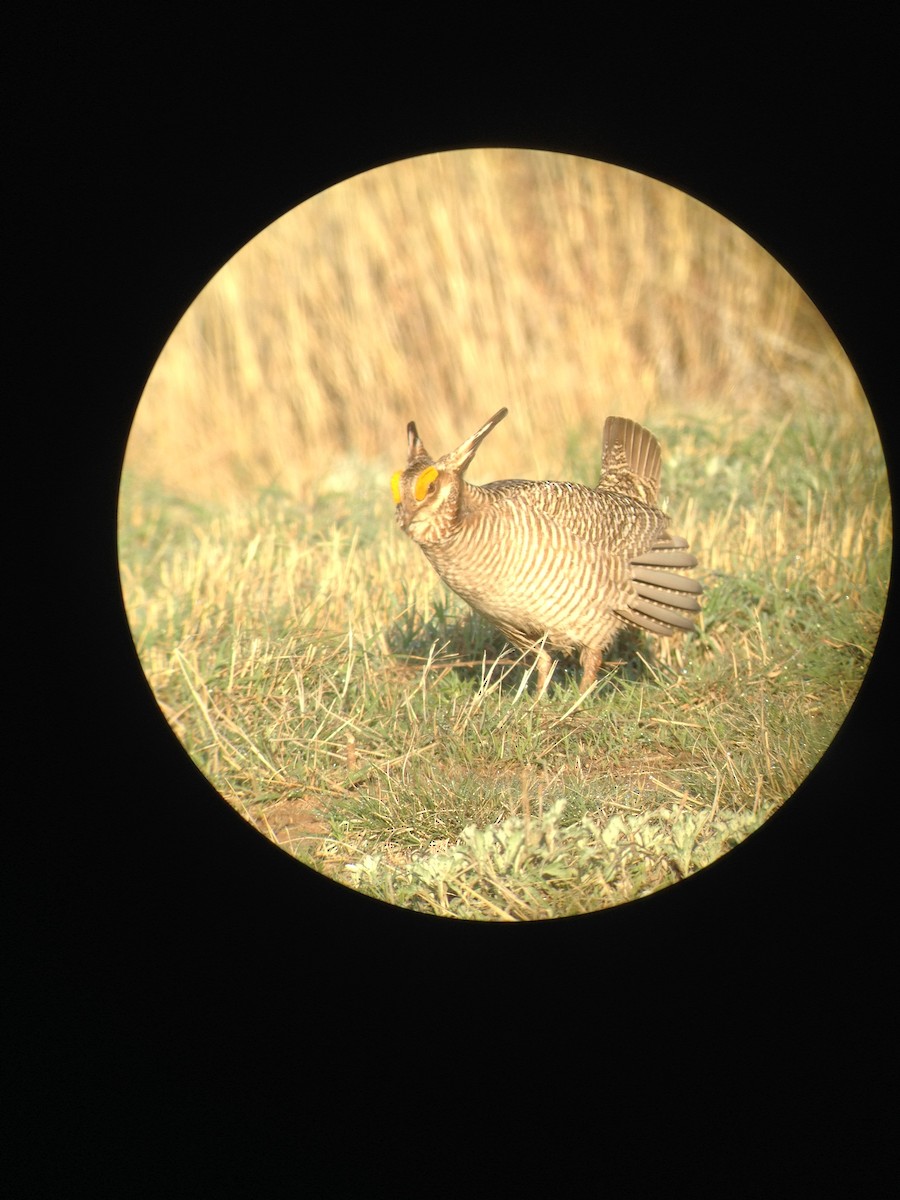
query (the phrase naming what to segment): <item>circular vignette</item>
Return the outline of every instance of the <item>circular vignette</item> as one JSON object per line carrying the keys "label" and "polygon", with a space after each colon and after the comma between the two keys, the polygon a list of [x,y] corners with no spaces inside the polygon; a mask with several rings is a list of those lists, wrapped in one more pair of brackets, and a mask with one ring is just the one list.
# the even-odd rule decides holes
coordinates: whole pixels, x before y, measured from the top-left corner
{"label": "circular vignette", "polygon": [[[885,463],[872,414],[845,353],[809,298],[764,249],[714,211],[657,180],[592,160],[521,150],[470,150],[407,159],[350,179],[310,199],[259,234],[208,283],[177,326],[151,373],[129,440],[120,495],[119,547],[123,595],[138,655],[160,709],[197,766],[236,811],[300,862],[362,893],[416,911],[475,920],[534,920],[595,911],[650,895],[709,866],[765,823],[803,783],[839,731],[871,660],[884,611],[890,562],[890,508]],[[560,666],[551,693],[539,700],[524,661],[447,589],[394,524],[388,477],[406,462],[405,425],[411,417],[437,455],[453,448],[501,404],[510,409],[511,436],[492,435],[479,452],[477,482],[521,476],[597,483],[604,418],[616,414],[644,424],[662,443],[662,502],[675,533],[688,534],[705,592],[696,632],[670,640],[623,636],[595,691],[580,700],[576,677]]]}

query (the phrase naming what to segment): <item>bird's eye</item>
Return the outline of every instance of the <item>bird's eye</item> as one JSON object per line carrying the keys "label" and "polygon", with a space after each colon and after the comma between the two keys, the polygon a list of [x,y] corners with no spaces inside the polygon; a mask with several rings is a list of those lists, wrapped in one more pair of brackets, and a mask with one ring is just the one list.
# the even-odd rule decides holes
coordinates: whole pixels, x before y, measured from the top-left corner
{"label": "bird's eye", "polygon": [[401,502],[400,481],[402,473],[401,471],[397,471],[392,475],[390,483],[392,493],[395,503],[399,504]]}
{"label": "bird's eye", "polygon": [[433,494],[436,489],[436,482],[440,472],[435,467],[428,467],[420,473],[416,479],[414,491],[415,499],[419,502],[425,499],[427,495]]}

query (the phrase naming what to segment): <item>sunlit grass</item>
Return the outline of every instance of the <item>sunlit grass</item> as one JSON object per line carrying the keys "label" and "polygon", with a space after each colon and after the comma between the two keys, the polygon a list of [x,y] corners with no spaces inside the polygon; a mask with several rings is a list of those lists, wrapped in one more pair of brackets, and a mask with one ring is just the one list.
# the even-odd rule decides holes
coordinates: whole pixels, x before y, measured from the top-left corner
{"label": "sunlit grass", "polygon": [[[506,897],[509,916],[549,916],[621,902],[692,872],[744,836],[790,795],[825,750],[859,687],[878,631],[891,552],[886,508],[860,496],[850,537],[824,497],[795,507],[769,493],[768,518],[746,506],[706,511],[702,498],[692,505],[691,532],[704,566],[705,608],[697,633],[679,641],[622,639],[619,664],[583,699],[574,674],[560,669],[549,697],[537,697],[531,666],[446,591],[417,551],[393,526],[389,497],[375,498],[375,476],[352,502],[381,506],[381,524],[366,538],[352,519],[316,528],[309,514],[286,499],[201,516],[126,486],[122,542],[123,582],[141,659],[166,715],[186,747],[227,799],[292,852],[343,881],[424,910],[490,917]],[[582,866],[591,844],[599,857],[590,871]],[[181,511],[164,538],[163,522]]]}
{"label": "sunlit grass", "polygon": [[[545,155],[481,151],[374,173],[313,201],[242,253],[188,312],[152,375],[129,448],[120,506],[120,558],[125,602],[142,665],[171,726],[224,798],[290,853],[347,884],[422,911],[493,920],[557,916],[625,902],[698,870],[751,832],[791,794],[828,746],[857,692],[878,636],[890,569],[890,505],[878,436],[850,365],[802,292],[761,249],[693,201],[632,175]],[[548,696],[537,698],[530,664],[445,589],[419,551],[395,527],[387,477],[405,461],[405,422],[413,416],[435,454],[454,446],[502,403],[511,415],[478,455],[472,478],[551,477],[597,482],[601,423],[610,412],[642,419],[663,443],[662,503],[699,558],[705,605],[695,634],[669,641],[625,636],[615,649],[616,664],[581,698],[576,673],[560,667]]]}

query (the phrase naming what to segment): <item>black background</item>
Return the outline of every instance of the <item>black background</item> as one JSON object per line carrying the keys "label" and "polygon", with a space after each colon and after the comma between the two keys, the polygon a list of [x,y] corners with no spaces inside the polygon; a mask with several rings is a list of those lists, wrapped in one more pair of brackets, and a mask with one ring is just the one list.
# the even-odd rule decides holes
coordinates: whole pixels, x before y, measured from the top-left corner
{"label": "black background", "polygon": [[271,1194],[267,1180],[278,1173],[318,1195],[496,1193],[522,1170],[560,1195],[583,1150],[597,1151],[595,1184],[623,1160],[635,1194],[649,1194],[650,1163],[663,1162],[663,1186],[687,1190],[722,1149],[734,1159],[727,1194],[749,1177],[769,1194],[790,1194],[813,1174],[861,1182],[877,1177],[883,1120],[878,1098],[886,1075],[889,845],[884,825],[897,723],[890,690],[896,638],[890,611],[876,659],[843,731],[803,789],[759,834],[701,875],[646,901],[582,919],[510,927],[429,920],[368,901],[301,868],[232,813],[192,765],[160,716],[136,660],[121,603],[115,562],[115,494],[128,428],[148,374],[175,323],[208,279],[247,239],[291,207],[348,175],[409,154],[470,145],[519,145],[590,155],[653,175],[711,204],[763,244],[796,277],[837,333],[875,410],[893,479],[897,430],[888,360],[895,348],[893,152],[879,35],[839,26],[787,42],[783,32],[699,26],[684,47],[654,27],[620,31],[539,30],[520,44],[462,28],[407,41],[409,29],[260,28],[232,17],[203,25],[86,21],[83,16],[12,30],[6,104],[7,293],[12,375],[6,450],[9,625],[9,687],[7,808],[15,837],[4,874],[9,1048],[6,1059],[28,1183],[16,1194],[65,1195],[85,1181],[126,1194]]}

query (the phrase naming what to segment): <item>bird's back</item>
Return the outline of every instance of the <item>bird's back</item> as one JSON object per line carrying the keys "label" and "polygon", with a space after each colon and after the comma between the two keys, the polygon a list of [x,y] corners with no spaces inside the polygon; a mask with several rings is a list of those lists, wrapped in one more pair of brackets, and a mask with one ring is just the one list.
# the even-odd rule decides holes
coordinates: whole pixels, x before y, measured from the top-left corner
{"label": "bird's back", "polygon": [[540,680],[546,682],[551,650],[580,653],[585,672],[582,686],[589,685],[614,634],[628,622],[662,635],[692,627],[701,585],[678,571],[697,564],[685,541],[668,534],[668,519],[657,505],[661,457],[657,438],[630,419],[609,417],[604,428],[601,480],[596,487],[557,481],[502,480],[481,486],[468,485],[463,476],[484,436],[507,414],[504,408],[454,451],[434,461],[427,452],[412,421],[408,426],[409,466],[392,479],[399,523],[419,546],[448,585],[524,650],[544,640],[538,652]]}
{"label": "bird's back", "polygon": [[506,480],[478,487],[466,484],[463,497],[464,515],[457,537],[449,543],[422,548],[445,582],[474,608],[498,625],[514,643],[524,647],[545,636],[548,644],[568,653],[586,644],[606,644],[620,622],[614,610],[626,607],[632,597],[629,564],[632,557],[647,551],[665,535],[666,518],[657,509],[632,496],[575,483],[551,481]]}

